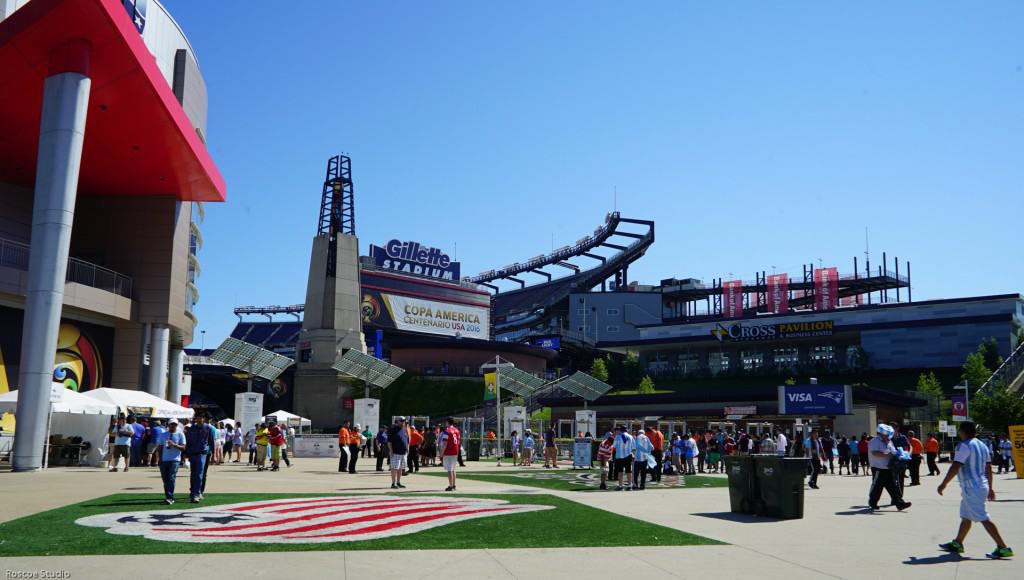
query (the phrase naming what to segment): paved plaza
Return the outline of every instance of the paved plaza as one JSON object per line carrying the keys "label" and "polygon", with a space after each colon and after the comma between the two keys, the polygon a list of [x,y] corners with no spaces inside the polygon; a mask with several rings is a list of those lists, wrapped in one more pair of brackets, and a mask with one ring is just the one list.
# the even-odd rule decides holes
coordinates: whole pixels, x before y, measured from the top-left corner
{"label": "paved plaza", "polygon": [[[782,521],[730,514],[726,487],[662,488],[636,492],[563,491],[466,479],[459,481],[460,494],[548,494],[607,511],[707,537],[728,544],[712,546],[664,546],[538,549],[507,549],[495,544],[467,550],[316,551],[117,556],[116,561],[104,556],[17,557],[2,560],[3,571],[67,571],[71,578],[101,578],[176,577],[220,571],[236,577],[315,577],[329,570],[332,578],[425,578],[443,575],[449,578],[574,578],[597,574],[604,576],[703,578],[719,575],[749,578],[874,578],[894,575],[901,578],[1020,579],[1024,573],[1022,560],[993,561],[983,557],[993,546],[979,526],[968,538],[966,554],[961,558],[941,554],[934,546],[953,537],[958,514],[958,492],[954,484],[943,498],[934,493],[940,478],[924,478],[922,486],[908,488],[907,498],[915,504],[905,513],[889,507],[873,514],[865,511],[868,477],[823,476],[820,491],[807,490],[804,520]],[[137,493],[158,505],[160,482],[157,470],[136,468],[125,474],[86,468],[58,468],[39,474],[0,473],[0,485],[14,501],[0,503],[0,523],[111,494]],[[259,473],[240,465],[217,466],[211,470],[208,494],[239,493],[390,493],[388,475],[381,473],[337,474],[335,460],[305,459],[278,473]],[[1010,546],[1024,547],[1024,481],[997,475],[998,501],[989,507]],[[407,492],[441,493],[446,480],[421,474],[406,477]],[[465,471],[515,473],[521,468],[470,463]],[[616,535],[615,529],[587,530],[587,522],[580,521],[581,533]]]}

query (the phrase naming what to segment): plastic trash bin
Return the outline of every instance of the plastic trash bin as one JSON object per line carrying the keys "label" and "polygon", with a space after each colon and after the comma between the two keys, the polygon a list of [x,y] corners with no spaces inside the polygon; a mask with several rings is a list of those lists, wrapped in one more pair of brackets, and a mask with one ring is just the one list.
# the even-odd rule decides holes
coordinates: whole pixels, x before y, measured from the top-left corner
{"label": "plastic trash bin", "polygon": [[466,454],[465,461],[479,461],[481,454],[481,440],[477,439],[468,439],[464,443]]}
{"label": "plastic trash bin", "polygon": [[759,498],[757,490],[753,458],[748,455],[731,455],[724,458],[726,474],[727,472],[731,512],[736,513],[752,514],[756,512],[756,502]]}
{"label": "plastic trash bin", "polygon": [[787,458],[766,455],[754,457],[757,486],[760,491],[759,514],[785,519],[802,519],[804,510],[804,482],[810,460],[803,458]]}

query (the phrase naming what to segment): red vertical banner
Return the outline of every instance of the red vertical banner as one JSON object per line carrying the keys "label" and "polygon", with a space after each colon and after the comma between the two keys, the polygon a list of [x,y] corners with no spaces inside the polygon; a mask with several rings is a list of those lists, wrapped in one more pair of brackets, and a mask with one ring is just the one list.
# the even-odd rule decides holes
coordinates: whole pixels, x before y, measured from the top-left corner
{"label": "red vertical banner", "polygon": [[776,314],[789,312],[789,285],[788,274],[775,274],[768,276],[767,281],[768,292],[767,301],[769,311]]}
{"label": "red vertical banner", "polygon": [[741,280],[728,281],[723,283],[723,304],[724,314],[726,318],[738,318],[742,317],[743,311],[743,286]]}
{"label": "red vertical banner", "polygon": [[838,268],[834,267],[817,269],[814,272],[815,298],[815,309],[821,311],[835,309],[838,303],[838,285],[839,279],[838,272]]}

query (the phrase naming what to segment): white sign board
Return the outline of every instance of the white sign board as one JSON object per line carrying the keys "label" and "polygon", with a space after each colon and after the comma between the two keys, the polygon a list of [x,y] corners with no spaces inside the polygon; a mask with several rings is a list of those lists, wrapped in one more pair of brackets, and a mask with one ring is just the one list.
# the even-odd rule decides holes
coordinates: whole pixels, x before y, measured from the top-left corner
{"label": "white sign board", "polygon": [[52,382],[51,387],[49,401],[52,404],[56,404],[60,403],[63,399],[63,395],[66,388],[63,383]]}
{"label": "white sign board", "polygon": [[326,457],[335,458],[339,455],[337,438],[334,436],[295,436],[294,443],[289,451],[296,457],[300,458],[315,457]]}
{"label": "white sign board", "polygon": [[950,424],[947,428],[947,434],[952,437],[957,437],[958,435],[958,428],[956,425]]}
{"label": "white sign board", "polygon": [[945,433],[948,432],[948,422],[945,420],[941,420],[937,422],[939,426],[938,428],[941,433]]}
{"label": "white sign board", "polygon": [[592,410],[577,410],[575,413],[575,425],[576,435],[583,432],[583,434],[590,433],[592,437],[597,437],[596,428],[597,430],[596,411]]}
{"label": "white sign board", "polygon": [[526,408],[521,406],[507,406],[502,409],[503,427],[503,437],[509,437],[513,431],[518,431],[519,436],[522,437],[526,424]]}
{"label": "white sign board", "polygon": [[235,394],[235,406],[233,418],[236,420],[236,425],[240,425],[244,433],[259,423],[263,422],[263,393],[244,392]]}
{"label": "white sign board", "polygon": [[381,425],[380,420],[380,402],[378,399],[364,398],[354,400],[354,424],[357,424],[365,428],[369,428],[371,432],[376,433]]}
{"label": "white sign board", "polygon": [[397,330],[488,340],[489,336],[489,310],[484,307],[478,307],[414,298],[392,294],[381,294]]}

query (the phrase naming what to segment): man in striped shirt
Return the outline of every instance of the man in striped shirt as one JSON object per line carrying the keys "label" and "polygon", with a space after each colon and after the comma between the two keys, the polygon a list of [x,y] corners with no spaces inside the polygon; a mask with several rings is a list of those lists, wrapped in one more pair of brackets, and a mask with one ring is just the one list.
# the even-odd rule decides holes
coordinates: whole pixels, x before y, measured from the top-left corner
{"label": "man in striped shirt", "polygon": [[961,442],[957,448],[953,462],[938,490],[940,496],[954,476],[958,478],[961,486],[960,526],[955,539],[939,546],[942,550],[954,553],[962,553],[964,549],[963,543],[974,522],[980,522],[996,543],[996,549],[987,556],[996,559],[1012,557],[1014,552],[1006,545],[994,523],[990,518],[986,508],[986,501],[995,501],[996,497],[993,485],[993,475],[991,461],[991,453],[985,444],[976,439],[976,427],[973,422],[965,421],[960,424],[959,435]]}

